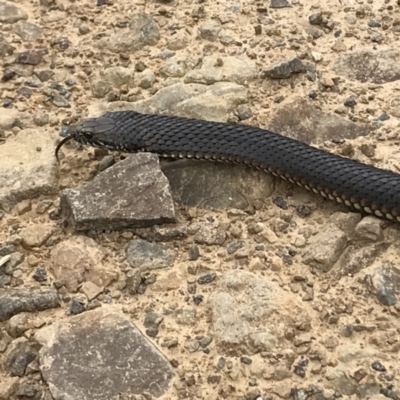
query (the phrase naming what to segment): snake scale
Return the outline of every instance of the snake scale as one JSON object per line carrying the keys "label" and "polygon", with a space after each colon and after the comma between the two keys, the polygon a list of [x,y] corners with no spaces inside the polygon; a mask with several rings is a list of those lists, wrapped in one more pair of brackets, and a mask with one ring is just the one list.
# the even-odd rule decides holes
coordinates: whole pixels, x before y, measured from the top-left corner
{"label": "snake scale", "polygon": [[346,205],[354,210],[400,223],[400,175],[388,170],[381,169],[322,150],[271,131],[245,125],[206,121],[176,116],[144,114],[133,111],[106,112],[102,117],[86,119],[74,126],[64,126],[61,131],[61,136],[66,136],[57,146],[56,155],[65,142],[72,139],[84,145],[90,145],[110,150],[133,153],[138,152],[152,152],[164,157],[204,159],[230,162],[248,165],[263,170],[326,198]]}

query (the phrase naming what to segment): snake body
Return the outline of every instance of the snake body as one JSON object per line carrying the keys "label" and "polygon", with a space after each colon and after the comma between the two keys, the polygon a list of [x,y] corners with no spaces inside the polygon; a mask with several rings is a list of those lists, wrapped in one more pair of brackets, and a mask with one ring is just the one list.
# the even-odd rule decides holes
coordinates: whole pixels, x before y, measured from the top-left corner
{"label": "snake body", "polygon": [[381,169],[322,150],[271,131],[245,125],[215,122],[165,115],[144,114],[133,111],[106,112],[102,117],[85,119],[77,125],[63,128],[62,135],[66,136],[57,147],[55,155],[67,140],[73,139],[80,143],[107,149],[132,153],[139,152],[152,152],[164,157],[205,159],[245,164],[265,171],[338,203],[343,203],[352,209],[389,220],[400,222],[400,175],[388,170]]}

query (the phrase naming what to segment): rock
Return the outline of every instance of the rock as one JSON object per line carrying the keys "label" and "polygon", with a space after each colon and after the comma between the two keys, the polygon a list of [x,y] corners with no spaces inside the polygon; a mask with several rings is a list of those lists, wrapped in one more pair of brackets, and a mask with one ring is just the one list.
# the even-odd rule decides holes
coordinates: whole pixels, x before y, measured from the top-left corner
{"label": "rock", "polygon": [[296,139],[308,144],[314,143],[317,144],[334,139],[353,139],[360,136],[365,136],[371,131],[371,127],[366,124],[358,124],[341,117],[335,114],[327,114],[320,111],[313,106],[305,102],[303,98],[295,97],[281,104],[277,112],[273,115],[269,125],[267,128],[277,132]]}
{"label": "rock", "polygon": [[131,53],[140,50],[145,46],[153,46],[157,44],[160,38],[159,30],[156,23],[149,14],[142,13],[138,13],[134,15],[129,24],[129,28],[119,30],[118,32],[102,39],[98,41],[97,48],[104,48],[114,53]]}
{"label": "rock", "polygon": [[140,395],[146,392],[148,396],[160,397],[167,391],[174,374],[169,362],[132,323],[129,318],[110,307],[103,309],[92,310],[41,329],[36,334],[36,338],[43,346],[39,352],[42,378],[49,386],[52,395],[55,400],[69,398],[78,399],[95,398],[99,400],[108,400],[112,398],[117,398],[120,393],[127,395]]}
{"label": "rock", "polygon": [[153,96],[148,99],[134,103],[117,101],[118,102],[89,106],[89,115],[99,115],[107,111],[124,110],[133,110],[144,113],[159,113],[203,119],[213,121],[217,121],[226,122],[230,113],[239,105],[248,102],[248,97],[247,88],[233,83],[222,82],[208,86],[197,84],[187,84],[179,83],[161,89]]}
{"label": "rock", "polygon": [[179,160],[179,161],[167,163],[162,163],[162,170],[169,180],[174,200],[189,207],[210,208],[227,209],[231,208],[242,209],[247,209],[259,201],[262,201],[273,193],[274,187],[274,181],[272,177],[264,172],[255,170],[249,167],[238,165],[223,164],[209,161]]}
{"label": "rock", "polygon": [[302,325],[304,329],[308,329],[309,319],[305,313],[301,304],[287,292],[281,290],[277,284],[260,278],[249,272],[241,270],[233,270],[220,277],[217,288],[210,296],[209,306],[212,314],[212,325],[215,342],[221,352],[234,356],[250,355],[260,351],[271,351],[282,338],[283,332],[277,327],[283,325],[292,327]]}
{"label": "rock", "polygon": [[134,69],[130,68],[118,67],[110,67],[95,73],[90,76],[90,80],[92,92],[93,96],[97,98],[103,98],[114,89],[118,89],[125,85],[130,85],[133,80],[134,73]]}
{"label": "rock", "polygon": [[355,231],[357,238],[370,241],[378,241],[383,239],[382,220],[372,216],[367,216],[361,220],[356,226]]}
{"label": "rock", "polygon": [[26,227],[22,230],[20,234],[22,242],[25,248],[39,247],[43,245],[52,235],[55,231],[55,227],[50,224],[41,224],[39,225],[30,225]]}
{"label": "rock", "polygon": [[13,394],[16,392],[18,386],[19,378],[15,377],[2,376],[2,379],[0,387],[0,400],[7,400],[11,399]]}
{"label": "rock", "polygon": [[313,267],[321,269],[323,272],[327,272],[335,263],[347,245],[347,239],[345,233],[335,226],[330,225],[322,231],[311,237],[303,254],[303,261],[304,263]]}
{"label": "rock", "polygon": [[127,260],[132,268],[138,268],[143,271],[166,268],[172,266],[175,258],[175,252],[173,249],[161,244],[154,244],[141,239],[134,239],[129,244],[126,251]]}
{"label": "rock", "polygon": [[355,274],[360,271],[368,267],[373,264],[377,256],[387,249],[388,245],[372,245],[364,247],[358,249],[353,246],[348,247],[345,251],[339,262],[340,262],[340,272],[343,276],[351,274]]}
{"label": "rock", "polygon": [[247,59],[242,59],[232,56],[207,56],[203,58],[200,69],[195,69],[188,72],[185,77],[185,83],[197,83],[209,85],[218,82],[233,82],[239,84],[243,84],[246,82],[254,80],[258,77],[258,71],[255,62]]}
{"label": "rock", "polygon": [[340,52],[346,52],[347,50],[347,48],[342,39],[338,39],[335,43],[331,48],[334,51],[339,53]]}
{"label": "rock", "polygon": [[103,229],[121,230],[127,228],[146,227],[175,221],[174,206],[167,179],[160,170],[157,156],[149,153],[141,153],[129,157],[100,173],[84,187],[79,189],[67,189],[63,191],[61,203],[76,230]]}
{"label": "rock", "polygon": [[388,264],[384,264],[375,270],[372,276],[372,284],[376,291],[377,298],[380,303],[386,306],[391,306],[397,304],[397,299],[396,294],[400,294],[400,270]]}
{"label": "rock", "polygon": [[138,79],[138,86],[142,88],[143,89],[148,89],[152,87],[155,82],[156,78],[154,73],[151,69],[147,68],[148,69],[143,70],[140,75]]}
{"label": "rock", "polygon": [[30,49],[32,50],[27,50],[21,53],[20,53],[16,56],[15,63],[26,65],[37,65],[41,63],[44,54],[47,54],[48,51],[45,49]]}
{"label": "rock", "polygon": [[215,227],[209,225],[203,224],[198,231],[194,237],[194,241],[199,244],[214,245],[222,245],[226,238],[226,232],[222,230]]}
{"label": "rock", "polygon": [[76,292],[81,284],[89,281],[94,283],[99,287],[106,287],[116,280],[118,276],[113,266],[107,265],[104,260],[105,255],[102,249],[98,246],[94,240],[84,236],[78,236],[59,243],[51,250],[51,271],[58,282],[66,287],[69,292]]}
{"label": "rock", "polygon": [[289,1],[287,0],[271,0],[270,4],[270,8],[280,8],[291,7],[291,5]]}
{"label": "rock", "polygon": [[342,366],[338,366],[333,368],[328,368],[326,375],[326,377],[332,386],[332,388],[338,392],[342,395],[350,396],[356,393],[357,386],[357,382],[350,377],[346,369]]}
{"label": "rock", "polygon": [[20,20],[25,20],[29,17],[26,13],[11,2],[0,2],[0,23],[12,24]]}
{"label": "rock", "polygon": [[22,40],[27,41],[34,41],[41,37],[43,33],[43,29],[40,27],[32,23],[22,20],[21,20],[14,24],[14,30],[16,34],[20,36]]}
{"label": "rock", "polygon": [[171,58],[163,65],[162,66],[159,71],[161,76],[165,78],[169,77],[173,78],[177,78],[182,77],[186,74],[187,68],[186,61],[183,59],[179,59]]}
{"label": "rock", "polygon": [[345,53],[337,59],[333,67],[337,74],[343,75],[350,79],[354,79],[363,82],[371,82],[376,84],[380,84],[388,82],[392,82],[400,79],[400,51],[393,49],[377,50],[366,48],[359,50]]}
{"label": "rock", "polygon": [[10,44],[9,43],[1,34],[0,36],[0,57],[4,57],[8,55],[12,55],[14,52],[16,48]]}
{"label": "rock", "polygon": [[188,46],[190,38],[186,32],[182,30],[180,30],[174,35],[169,38],[166,46],[168,50],[175,51],[182,50]]}
{"label": "rock", "polygon": [[38,353],[37,344],[36,346],[27,341],[17,341],[11,350],[11,351],[7,353],[7,357],[4,364],[4,368],[11,376],[15,376],[22,377],[28,373],[27,369],[30,364],[37,358]]}
{"label": "rock", "polygon": [[36,197],[42,194],[53,194],[57,192],[58,188],[58,170],[54,153],[55,144],[54,137],[51,133],[41,130],[28,129],[20,131],[15,137],[10,137],[4,144],[0,146],[0,158],[2,162],[0,165],[0,208],[8,212],[20,201]]}
{"label": "rock", "polygon": [[60,305],[57,291],[53,289],[41,289],[32,288],[28,289],[10,289],[4,290],[0,289],[0,322],[5,321],[17,314],[23,312],[36,312],[59,307]]}
{"label": "rock", "polygon": [[219,23],[213,20],[208,20],[201,24],[199,28],[199,33],[201,38],[207,40],[211,42],[215,42],[217,40],[220,30],[221,32],[221,27]]}
{"label": "rock", "polygon": [[308,72],[306,71],[313,68],[306,64],[298,58],[295,57],[290,59],[283,61],[278,62],[269,66],[263,71],[264,77],[272,79],[286,79],[294,74],[303,73]]}

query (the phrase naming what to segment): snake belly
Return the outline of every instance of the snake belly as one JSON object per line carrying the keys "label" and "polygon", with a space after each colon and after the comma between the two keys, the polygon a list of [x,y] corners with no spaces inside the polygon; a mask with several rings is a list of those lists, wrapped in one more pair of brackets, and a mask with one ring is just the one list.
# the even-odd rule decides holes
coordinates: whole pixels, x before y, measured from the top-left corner
{"label": "snake belly", "polygon": [[167,115],[144,114],[133,111],[118,111],[107,113],[97,118],[88,118],[75,126],[70,137],[81,143],[115,151],[132,152],[152,152],[164,157],[204,159],[237,163],[264,170],[283,179],[303,187],[312,192],[334,201],[345,204],[352,209],[389,220],[400,222],[400,175],[389,170],[381,169],[316,148],[299,141],[265,129],[238,124],[214,122]]}

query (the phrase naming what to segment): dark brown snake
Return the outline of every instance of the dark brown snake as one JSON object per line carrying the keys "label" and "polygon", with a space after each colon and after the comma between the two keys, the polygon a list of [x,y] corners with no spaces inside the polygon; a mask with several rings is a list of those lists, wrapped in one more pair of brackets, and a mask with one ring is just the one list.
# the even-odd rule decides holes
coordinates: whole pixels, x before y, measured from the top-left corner
{"label": "dark brown snake", "polygon": [[265,171],[338,203],[342,203],[354,210],[390,220],[400,222],[400,175],[388,170],[381,169],[324,151],[295,140],[270,131],[244,125],[205,121],[173,116],[143,114],[132,111],[109,112],[98,118],[89,118],[74,126],[63,127],[61,135],[66,137],[57,145],[56,154],[58,160],[58,151],[65,142],[72,139],[82,144],[118,151],[133,153],[138,152],[151,152],[162,156],[176,158],[190,158],[232,162],[248,165]]}

